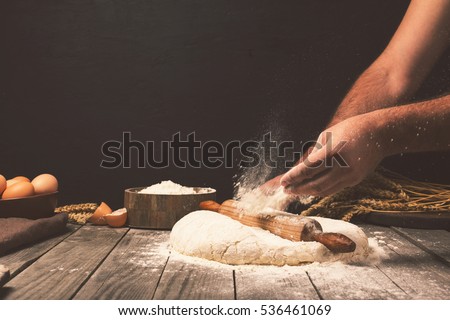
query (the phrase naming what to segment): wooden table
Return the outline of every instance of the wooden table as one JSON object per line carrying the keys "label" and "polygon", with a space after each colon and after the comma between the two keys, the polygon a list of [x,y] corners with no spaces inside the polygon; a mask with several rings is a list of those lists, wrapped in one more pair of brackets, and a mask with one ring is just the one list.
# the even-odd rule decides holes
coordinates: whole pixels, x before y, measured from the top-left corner
{"label": "wooden table", "polygon": [[11,279],[0,291],[1,299],[298,299],[450,299],[450,233],[442,230],[420,230],[392,228],[365,225],[361,226],[369,237],[376,237],[389,256],[378,266],[341,266],[333,265],[281,268],[213,266],[209,264],[195,263],[161,248],[168,248],[169,231],[150,230],[68,225],[68,231],[60,236],[14,252],[0,258],[0,263],[10,269]]}

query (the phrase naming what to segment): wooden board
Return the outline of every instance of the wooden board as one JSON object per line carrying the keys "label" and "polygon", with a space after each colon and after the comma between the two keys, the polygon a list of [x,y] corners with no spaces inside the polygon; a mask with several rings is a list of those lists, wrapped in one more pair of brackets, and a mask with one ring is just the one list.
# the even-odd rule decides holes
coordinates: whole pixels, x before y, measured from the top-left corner
{"label": "wooden board", "polygon": [[50,250],[55,246],[66,238],[80,227],[80,226],[69,224],[67,226],[67,231],[60,235],[42,241],[35,244],[20,248],[4,256],[0,256],[0,263],[8,267],[11,273],[11,277],[15,277],[19,273],[25,269],[40,257]]}
{"label": "wooden board", "polygon": [[320,299],[318,295],[306,273],[302,267],[292,267],[288,269],[282,268],[276,269],[272,267],[258,266],[253,267],[249,266],[247,267],[238,267],[235,272],[236,298],[240,300],[248,299],[255,300],[305,300]]}
{"label": "wooden board", "polygon": [[396,228],[392,228],[413,243],[422,249],[431,254],[445,263],[450,267],[450,232],[442,230],[422,230],[414,229]]}
{"label": "wooden board", "polygon": [[5,266],[1,265],[0,266],[0,289],[8,280],[9,282],[10,276],[10,272]]}
{"label": "wooden board", "polygon": [[7,285],[0,298],[7,299],[68,299],[72,298],[83,284],[90,276],[128,230],[129,229],[116,229],[105,227],[84,226],[74,233],[11,280]]}
{"label": "wooden board", "polygon": [[364,230],[368,236],[377,239],[379,246],[384,249],[387,256],[376,266],[400,288],[413,299],[450,299],[450,269],[444,264],[428,253],[416,246],[401,235],[390,229],[374,226],[365,226]]}
{"label": "wooden board", "polygon": [[429,212],[417,211],[374,211],[364,215],[364,221],[368,223],[385,226],[393,226],[407,228],[430,229],[437,229],[450,230],[450,211],[433,211]]}
{"label": "wooden board", "polygon": [[376,267],[361,266],[338,264],[325,265],[325,264],[316,266],[307,271],[307,273],[317,290],[321,298],[326,300],[339,299],[409,299],[409,297],[405,292],[398,287],[383,273]]}
{"label": "wooden board", "polygon": [[177,300],[181,299],[188,300],[200,300],[204,299],[217,300],[230,300],[235,298],[233,275],[232,269],[218,266],[211,267],[199,264],[190,263],[171,256],[168,261],[155,293],[154,299],[162,300],[164,299]]}
{"label": "wooden board", "polygon": [[[349,265],[335,263],[331,264],[322,264],[310,268],[306,271],[308,275],[322,299],[408,299],[409,297],[405,292],[394,283],[381,271],[375,266],[367,266]],[[389,230],[388,228],[378,227],[384,230]]]}
{"label": "wooden board", "polygon": [[368,236],[376,238],[388,257],[376,266],[360,266],[335,263],[314,264],[297,267],[231,266],[184,257],[175,253],[169,253],[166,247],[169,233],[164,231],[116,229],[106,227],[84,226],[69,236],[51,239],[0,258],[10,263],[16,276],[0,288],[0,299],[196,299],[299,299],[450,299],[450,269],[448,265],[448,232],[435,230],[414,230],[362,225]]}
{"label": "wooden board", "polygon": [[124,300],[151,299],[153,296],[169,256],[168,242],[169,232],[164,231],[136,230],[131,229],[125,236],[104,262],[76,295],[73,299],[120,299]]}

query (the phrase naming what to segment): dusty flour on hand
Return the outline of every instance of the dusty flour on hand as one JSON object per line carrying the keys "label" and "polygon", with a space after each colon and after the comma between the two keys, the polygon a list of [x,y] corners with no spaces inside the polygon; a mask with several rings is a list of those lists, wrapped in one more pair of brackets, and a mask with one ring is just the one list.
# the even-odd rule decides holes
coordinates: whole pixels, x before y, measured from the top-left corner
{"label": "dusty flour on hand", "polygon": [[192,194],[205,193],[213,190],[209,188],[200,188],[186,187],[179,184],[175,183],[170,180],[165,181],[160,182],[162,183],[155,184],[144,189],[139,191],[138,193],[149,194],[175,195],[188,194]]}

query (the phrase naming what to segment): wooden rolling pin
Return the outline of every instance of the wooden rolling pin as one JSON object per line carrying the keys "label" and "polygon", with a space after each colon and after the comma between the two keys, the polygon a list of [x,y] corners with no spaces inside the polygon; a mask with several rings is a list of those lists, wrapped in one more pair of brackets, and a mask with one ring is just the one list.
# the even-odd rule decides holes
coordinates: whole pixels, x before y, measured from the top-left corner
{"label": "wooden rolling pin", "polygon": [[320,223],[313,219],[307,218],[281,211],[273,210],[265,212],[254,214],[247,212],[243,209],[238,207],[237,201],[233,200],[227,200],[221,204],[214,201],[205,201],[200,203],[201,209],[214,211],[220,213],[240,222],[245,225],[252,227],[259,227],[283,238],[294,241],[316,241],[323,244],[331,251],[335,253],[342,253],[353,252],[356,247],[356,243],[343,234],[323,232]]}

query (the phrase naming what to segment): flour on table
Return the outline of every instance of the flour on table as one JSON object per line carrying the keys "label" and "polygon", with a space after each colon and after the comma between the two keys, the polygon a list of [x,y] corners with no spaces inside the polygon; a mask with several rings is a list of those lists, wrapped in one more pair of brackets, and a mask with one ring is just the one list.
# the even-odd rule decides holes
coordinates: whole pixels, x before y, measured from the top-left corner
{"label": "flour on table", "polygon": [[209,188],[202,188],[186,187],[179,184],[175,183],[170,180],[166,181],[162,181],[161,183],[155,184],[139,191],[138,193],[149,194],[177,195],[184,194],[192,194],[207,193],[213,190]]}
{"label": "flour on table", "polygon": [[218,213],[204,210],[199,210],[191,213],[179,220],[173,228],[170,237],[170,243],[173,249],[181,254],[235,265],[253,264],[260,265],[299,265],[314,262],[330,262],[334,261],[353,262],[367,262],[374,259],[374,250],[369,244],[367,237],[359,227],[350,223],[342,221],[316,217],[311,217],[321,224],[324,232],[337,232],[346,235],[356,243],[356,251],[349,253],[332,253],[324,246],[317,242],[296,242],[281,238],[261,228],[246,226],[237,221]]}

